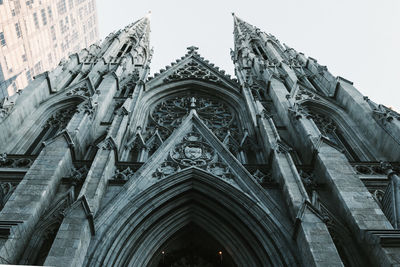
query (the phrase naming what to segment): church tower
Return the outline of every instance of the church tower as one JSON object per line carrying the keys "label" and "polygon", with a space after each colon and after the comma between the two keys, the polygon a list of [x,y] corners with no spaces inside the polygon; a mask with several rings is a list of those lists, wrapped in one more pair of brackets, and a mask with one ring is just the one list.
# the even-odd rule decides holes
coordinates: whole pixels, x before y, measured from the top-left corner
{"label": "church tower", "polygon": [[224,266],[388,266],[400,264],[400,198],[399,189],[400,115],[385,106],[376,104],[359,93],[348,80],[334,76],[314,59],[308,58],[234,15],[234,49],[231,53],[237,79],[233,78],[200,55],[196,46],[188,47],[186,54],[151,77],[149,72],[152,55],[149,41],[150,19],[149,15],[112,34],[99,45],[93,45],[70,57],[53,71],[41,74],[21,93],[4,100],[0,113],[0,262],[6,264],[61,266]]}

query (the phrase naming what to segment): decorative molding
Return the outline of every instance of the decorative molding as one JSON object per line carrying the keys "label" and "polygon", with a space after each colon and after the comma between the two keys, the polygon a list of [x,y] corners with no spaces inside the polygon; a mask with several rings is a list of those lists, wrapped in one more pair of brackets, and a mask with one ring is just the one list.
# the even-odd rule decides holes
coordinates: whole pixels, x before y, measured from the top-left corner
{"label": "decorative molding", "polygon": [[391,122],[395,119],[399,121],[400,121],[400,114],[389,108],[381,104],[377,105],[373,110],[373,116],[375,119],[376,120],[386,126],[386,124]]}
{"label": "decorative molding", "polygon": [[13,184],[9,182],[0,182],[0,209],[1,211],[12,194],[15,190],[17,186],[16,184]]}
{"label": "decorative molding", "polygon": [[193,130],[187,134],[180,143],[176,144],[173,150],[169,153],[168,157],[153,174],[153,177],[160,179],[186,168],[192,167],[196,167],[207,171],[223,179],[232,179],[232,174],[229,167],[223,163],[213,148],[205,142],[202,136],[196,131]]}
{"label": "decorative molding", "polygon": [[221,83],[221,79],[199,63],[194,60],[192,60],[166,77],[163,81],[166,83],[179,80],[190,79],[197,79],[204,80],[217,83]]}
{"label": "decorative molding", "polygon": [[89,170],[86,165],[83,166],[77,169],[74,166],[71,170],[71,174],[66,178],[70,179],[72,185],[74,186],[78,186],[83,184],[84,180],[85,180]]}
{"label": "decorative molding", "polygon": [[234,114],[227,105],[209,97],[201,96],[182,96],[168,99],[165,100],[156,105],[150,116],[150,122],[147,127],[147,134],[148,138],[157,130],[163,140],[166,140],[173,130],[179,126],[192,108],[196,109],[197,114],[202,120],[214,133],[222,141],[226,136],[226,134],[229,130],[231,134],[236,140],[239,131],[237,125]]}
{"label": "decorative molding", "polygon": [[127,181],[133,176],[135,172],[129,166],[123,169],[121,168],[116,167],[115,172],[111,179],[117,181]]}
{"label": "decorative molding", "polygon": [[97,107],[97,103],[93,103],[93,100],[89,98],[78,106],[77,110],[80,112],[82,112],[89,115],[91,118],[93,115],[96,111]]}
{"label": "decorative molding", "polygon": [[7,153],[3,153],[1,154],[0,155],[0,168],[30,168],[34,160],[34,158],[23,155],[12,155],[12,156],[5,154]]}
{"label": "decorative molding", "polygon": [[110,137],[108,137],[100,143],[98,144],[98,148],[104,150],[116,150],[117,148],[116,144],[112,137],[108,136]]}
{"label": "decorative molding", "polygon": [[0,239],[8,239],[12,231],[12,228],[17,226],[23,223],[23,221],[6,220],[2,220],[1,222],[0,220]]}
{"label": "decorative molding", "polygon": [[400,230],[385,230],[377,229],[375,230],[367,230],[366,229],[365,234],[368,240],[373,244],[379,244],[383,247],[400,247]]}
{"label": "decorative molding", "polygon": [[64,129],[67,125],[71,119],[74,114],[75,114],[77,110],[77,106],[72,106],[67,108],[59,110],[58,110],[53,114],[51,116],[46,122],[43,126],[43,128],[50,127],[58,128],[60,131]]}

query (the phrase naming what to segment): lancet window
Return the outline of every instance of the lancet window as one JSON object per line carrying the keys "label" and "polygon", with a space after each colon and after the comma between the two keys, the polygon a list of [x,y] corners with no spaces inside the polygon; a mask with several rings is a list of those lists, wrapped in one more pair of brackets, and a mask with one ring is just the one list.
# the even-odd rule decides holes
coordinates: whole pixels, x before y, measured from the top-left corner
{"label": "lancet window", "polygon": [[72,117],[76,111],[76,106],[69,106],[69,107],[56,111],[45,123],[40,133],[28,149],[26,154],[30,154],[35,155],[39,153],[42,147],[42,143],[47,140],[53,137],[65,128]]}
{"label": "lancet window", "polygon": [[350,160],[355,161],[360,160],[356,154],[344,137],[340,129],[334,120],[326,115],[318,113],[313,112],[309,112],[312,118],[322,135],[326,137],[339,148],[343,150],[346,156]]}

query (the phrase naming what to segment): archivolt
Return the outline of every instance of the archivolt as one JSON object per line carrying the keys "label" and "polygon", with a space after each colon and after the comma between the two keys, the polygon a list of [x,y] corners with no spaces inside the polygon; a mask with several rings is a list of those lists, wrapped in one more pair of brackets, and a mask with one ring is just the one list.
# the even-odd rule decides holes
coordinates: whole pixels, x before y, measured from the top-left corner
{"label": "archivolt", "polygon": [[238,266],[293,266],[298,264],[295,258],[293,244],[288,233],[283,232],[280,227],[273,222],[268,213],[241,191],[218,178],[196,168],[190,168],[162,180],[131,199],[118,212],[102,213],[96,220],[97,232],[92,242],[85,262],[87,266],[147,266],[155,254],[160,252],[161,246],[182,228],[190,223],[197,224],[222,244]]}
{"label": "archivolt", "polygon": [[148,89],[143,95],[140,100],[140,103],[135,110],[137,121],[140,124],[133,127],[140,126],[145,122],[151,108],[162,100],[176,96],[183,96],[193,94],[208,96],[217,99],[226,104],[234,111],[238,118],[242,118],[241,126],[248,129],[251,135],[253,133],[252,126],[249,122],[251,118],[245,108],[245,103],[243,100],[241,95],[233,89],[229,89],[223,86],[209,82],[194,80],[184,80],[166,84],[158,87]]}

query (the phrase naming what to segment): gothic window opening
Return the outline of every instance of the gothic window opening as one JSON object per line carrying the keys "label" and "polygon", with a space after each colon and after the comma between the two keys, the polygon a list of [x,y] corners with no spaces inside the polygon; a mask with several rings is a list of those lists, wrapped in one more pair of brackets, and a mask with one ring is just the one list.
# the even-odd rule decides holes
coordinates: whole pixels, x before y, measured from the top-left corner
{"label": "gothic window opening", "polygon": [[63,130],[67,125],[70,120],[75,113],[77,108],[76,106],[71,106],[66,108],[58,110],[46,121],[40,133],[34,141],[27,150],[26,154],[31,155],[38,155],[43,146],[43,142],[53,137]]}
{"label": "gothic window opening", "polygon": [[357,155],[346,140],[342,133],[340,129],[334,120],[327,116],[319,113],[309,112],[312,118],[322,135],[326,137],[333,143],[338,147],[342,149],[347,158],[351,161],[359,161],[359,157]]}
{"label": "gothic window opening", "polygon": [[119,52],[118,53],[116,58],[118,59],[120,58],[131,51],[132,49],[132,45],[127,46],[129,45],[126,42],[121,48]]}
{"label": "gothic window opening", "polygon": [[9,182],[4,182],[0,183],[0,209],[1,211],[12,194],[15,190],[17,185],[13,184]]}
{"label": "gothic window opening", "polygon": [[268,60],[268,58],[263,48],[257,43],[253,42],[252,46],[253,50],[253,51],[256,55],[261,56],[264,60]]}
{"label": "gothic window opening", "polygon": [[30,240],[19,263],[19,264],[30,265],[37,265],[42,266],[44,263],[48,255],[53,244],[59,229],[64,218],[65,211],[72,204],[74,200],[72,186],[71,189],[64,195],[59,198],[51,207],[40,219]]}
{"label": "gothic window opening", "polygon": [[151,110],[145,131],[142,132],[145,144],[144,149],[146,153],[140,150],[144,150],[137,146],[131,148],[129,155],[140,155],[131,158],[139,158],[144,161],[153,154],[158,148],[172,133],[182,122],[189,113],[191,108],[195,108],[198,115],[203,122],[216,136],[219,140],[223,142],[233,155],[244,164],[260,162],[259,150],[252,139],[248,134],[247,129],[244,133],[239,130],[239,122],[236,117],[234,112],[224,103],[210,97],[196,95],[192,96],[187,95],[175,97],[164,100],[159,103]]}
{"label": "gothic window opening", "polygon": [[117,55],[117,58],[120,58],[123,54],[127,46],[127,44],[125,43],[120,50]]}
{"label": "gothic window opening", "polygon": [[233,138],[237,139],[239,132],[238,124],[233,112],[227,105],[213,98],[200,96],[181,96],[179,97],[171,98],[163,101],[156,105],[151,112],[147,127],[147,138],[152,135],[157,130],[164,142],[168,138],[173,131],[175,129],[179,126],[189,113],[190,109],[194,105],[198,115],[202,120],[214,133],[221,141],[225,138],[229,131]]}

